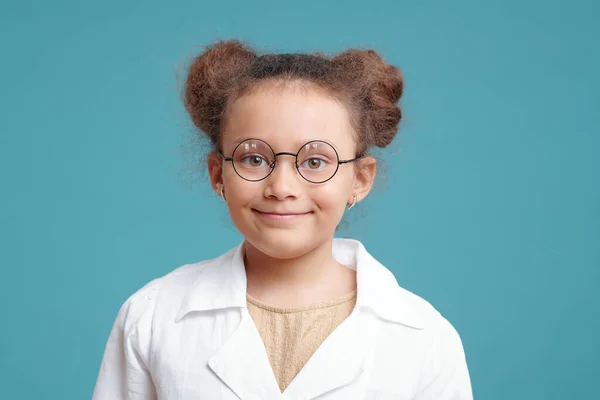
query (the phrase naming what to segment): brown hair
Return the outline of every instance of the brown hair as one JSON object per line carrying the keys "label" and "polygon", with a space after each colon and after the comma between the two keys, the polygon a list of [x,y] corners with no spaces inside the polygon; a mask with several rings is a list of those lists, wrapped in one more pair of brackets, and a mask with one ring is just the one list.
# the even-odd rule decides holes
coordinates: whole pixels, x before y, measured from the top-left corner
{"label": "brown hair", "polygon": [[358,153],[363,154],[373,146],[383,148],[390,144],[397,133],[402,114],[398,104],[403,92],[403,76],[396,66],[388,64],[373,50],[349,49],[332,58],[322,53],[265,54],[260,55],[248,45],[238,40],[217,41],[192,61],[184,88],[184,104],[194,124],[209,137],[214,146],[218,146],[221,130],[228,106],[231,102],[252,90],[265,81],[284,83],[299,81],[320,89],[342,101],[348,108],[352,126],[357,136]]}

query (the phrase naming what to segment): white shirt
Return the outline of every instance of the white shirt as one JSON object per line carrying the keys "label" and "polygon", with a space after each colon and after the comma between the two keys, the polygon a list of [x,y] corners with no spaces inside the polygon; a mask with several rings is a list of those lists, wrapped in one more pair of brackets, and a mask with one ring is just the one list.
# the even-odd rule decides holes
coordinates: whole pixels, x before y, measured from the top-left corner
{"label": "white shirt", "polygon": [[393,274],[368,253],[359,241],[335,238],[332,255],[342,264],[357,271],[357,296],[355,309],[323,342],[283,393],[279,389],[262,340],[246,306],[246,275],[243,260],[243,244],[214,259],[182,266],[162,277],[151,281],[126,300],[119,312],[108,340],[92,400],[148,399],[255,400],[348,400],[359,399],[472,400],[471,384],[461,339],[453,326],[427,301],[399,286]]}

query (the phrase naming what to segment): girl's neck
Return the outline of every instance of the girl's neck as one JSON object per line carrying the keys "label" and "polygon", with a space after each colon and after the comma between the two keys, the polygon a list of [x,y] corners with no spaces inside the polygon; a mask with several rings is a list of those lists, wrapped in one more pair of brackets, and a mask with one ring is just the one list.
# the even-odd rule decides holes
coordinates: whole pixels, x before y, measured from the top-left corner
{"label": "girl's neck", "polygon": [[289,259],[279,259],[268,256],[253,246],[249,242],[245,241],[245,264],[247,279],[247,291],[249,295],[267,304],[279,307],[291,308],[307,306],[312,304],[331,300],[344,295],[356,289],[356,275],[355,271],[337,262],[332,255],[332,249],[333,239],[298,257]]}

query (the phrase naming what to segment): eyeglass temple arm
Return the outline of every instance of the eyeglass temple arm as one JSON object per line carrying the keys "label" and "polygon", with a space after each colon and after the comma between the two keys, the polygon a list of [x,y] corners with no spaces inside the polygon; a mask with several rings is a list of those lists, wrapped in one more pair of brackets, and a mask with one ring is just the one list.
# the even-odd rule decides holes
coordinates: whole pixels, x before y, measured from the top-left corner
{"label": "eyeglass temple arm", "polygon": [[360,156],[358,156],[352,159],[346,160],[342,160],[338,161],[338,164],[345,164],[351,162],[352,162],[363,157],[362,155]]}
{"label": "eyeglass temple arm", "polygon": [[226,161],[233,161],[233,158],[232,157],[228,157],[224,156],[222,152],[219,150],[218,149],[218,154]]}

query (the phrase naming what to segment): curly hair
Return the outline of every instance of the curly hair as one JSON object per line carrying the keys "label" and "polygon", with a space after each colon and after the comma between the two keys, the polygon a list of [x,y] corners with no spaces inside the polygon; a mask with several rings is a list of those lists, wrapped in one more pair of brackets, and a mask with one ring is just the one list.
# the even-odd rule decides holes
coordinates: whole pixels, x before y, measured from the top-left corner
{"label": "curly hair", "polygon": [[222,126],[231,102],[257,88],[264,82],[279,83],[299,82],[311,85],[338,99],[347,106],[357,142],[358,153],[363,154],[373,146],[383,148],[391,143],[397,132],[402,115],[398,102],[402,96],[404,83],[402,74],[398,68],[387,63],[373,50],[349,49],[331,58],[323,53],[259,54],[249,45],[237,40],[217,41],[193,60],[186,79],[184,91],[184,104],[195,126],[207,135],[214,146],[218,146]]}

